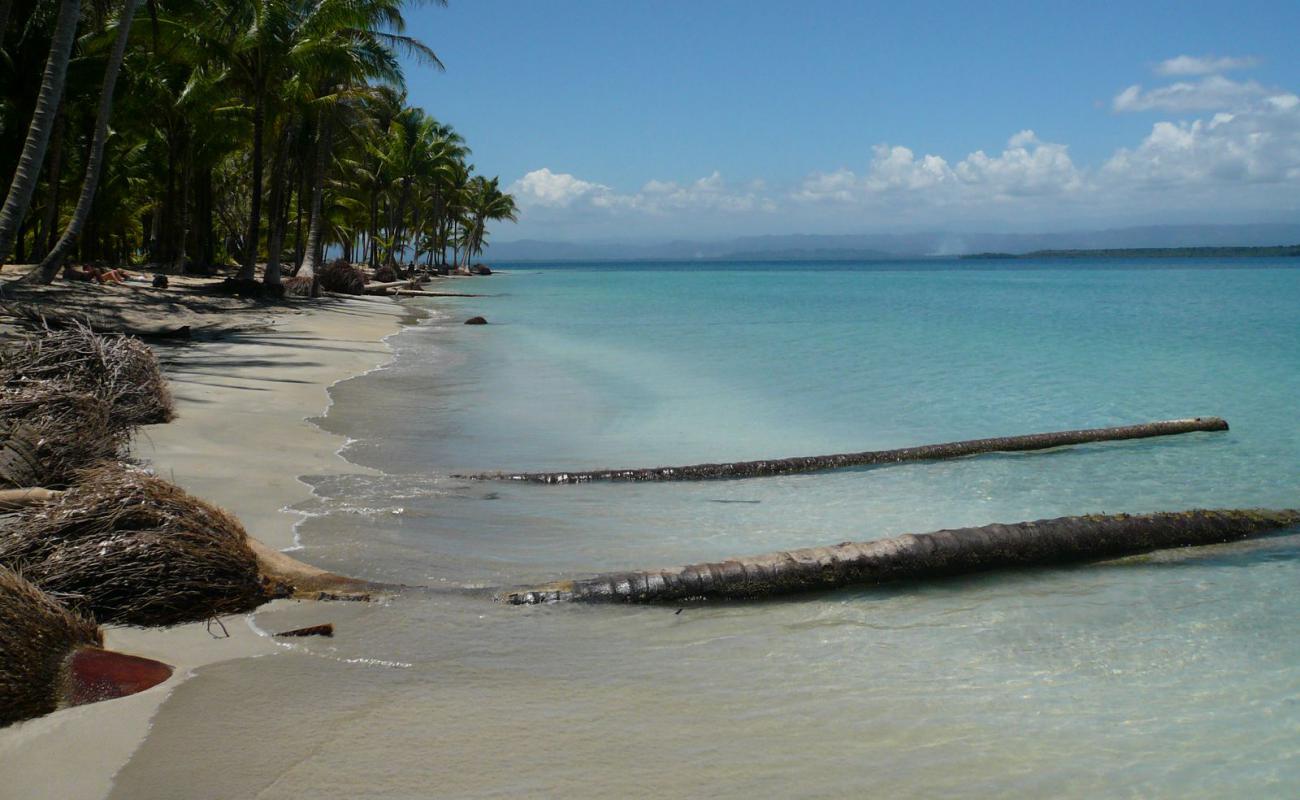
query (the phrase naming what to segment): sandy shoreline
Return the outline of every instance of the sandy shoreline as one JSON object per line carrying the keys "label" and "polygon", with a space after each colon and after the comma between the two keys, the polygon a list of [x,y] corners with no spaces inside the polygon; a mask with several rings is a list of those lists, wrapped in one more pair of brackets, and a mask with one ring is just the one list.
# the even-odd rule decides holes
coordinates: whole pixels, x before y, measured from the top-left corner
{"label": "sandy shoreline", "polygon": [[[392,355],[385,339],[414,319],[411,311],[385,297],[335,300],[303,311],[277,315],[270,331],[236,333],[214,342],[159,349],[176,398],[179,416],[173,423],[143,429],[133,447],[132,455],[192,493],[234,513],[253,536],[280,550],[295,546],[294,528],[301,516],[286,509],[310,497],[310,487],[298,480],[299,475],[364,471],[337,455],[345,439],[324,431],[309,420],[327,410],[331,385],[382,366]],[[155,689],[120,700],[70,709],[0,731],[0,779],[6,797],[78,800],[108,796],[114,777],[148,735],[151,719],[171,691],[201,666],[274,652],[276,643],[256,633],[245,617],[223,618],[229,638],[215,638],[202,623],[167,630],[107,629],[106,641],[112,648],[164,661],[177,667],[175,677]]]}

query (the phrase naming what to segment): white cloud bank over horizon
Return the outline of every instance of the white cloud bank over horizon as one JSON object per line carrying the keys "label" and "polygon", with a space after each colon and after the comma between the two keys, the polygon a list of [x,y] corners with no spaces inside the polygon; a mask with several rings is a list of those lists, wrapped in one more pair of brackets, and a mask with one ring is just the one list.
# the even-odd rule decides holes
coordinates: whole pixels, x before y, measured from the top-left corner
{"label": "white cloud bank over horizon", "polygon": [[[1076,165],[1066,144],[1045,141],[1028,128],[1012,135],[1000,152],[974,151],[953,162],[939,154],[918,154],[902,144],[882,143],[873,146],[866,167],[810,173],[791,187],[771,188],[761,182],[730,184],[717,172],[688,184],[651,180],[635,192],[621,193],[608,186],[544,167],[527,173],[512,185],[526,220],[543,223],[550,232],[572,224],[575,229],[598,229],[602,223],[635,223],[639,230],[744,227],[765,231],[775,217],[787,226],[817,223],[929,224],[968,220],[1125,220],[1135,213],[1147,218],[1161,210],[1216,214],[1226,208],[1300,212],[1300,97],[1293,93],[1267,89],[1253,81],[1237,82],[1212,73],[1194,82],[1178,82],[1148,90],[1133,86],[1116,96],[1114,108],[1123,111],[1213,112],[1194,118],[1160,120],[1137,144],[1119,148],[1095,167]],[[1156,71],[1168,75],[1200,74],[1208,70],[1243,69],[1257,63],[1252,59],[1178,57],[1161,63]]]}

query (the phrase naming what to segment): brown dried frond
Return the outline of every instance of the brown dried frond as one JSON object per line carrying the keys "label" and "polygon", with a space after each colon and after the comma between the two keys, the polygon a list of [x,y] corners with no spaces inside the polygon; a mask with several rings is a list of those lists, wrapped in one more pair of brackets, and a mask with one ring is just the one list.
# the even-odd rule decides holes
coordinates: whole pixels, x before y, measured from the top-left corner
{"label": "brown dried frond", "polygon": [[320,283],[323,289],[339,293],[359,295],[364,294],[366,281],[364,273],[345,260],[340,258],[331,262],[320,270]]}
{"label": "brown dried frond", "polygon": [[114,422],[109,405],[95,396],[79,391],[75,385],[61,380],[32,380],[0,385],[0,488],[21,488],[34,486],[55,487],[64,485],[72,480],[76,472],[104,461],[119,458],[128,446],[133,426]]}
{"label": "brown dried frond", "polygon": [[102,644],[101,634],[95,623],[74,613],[20,575],[8,569],[0,568],[0,727],[52,712],[57,708],[66,660],[69,654],[79,646],[97,646]]}
{"label": "brown dried frond", "polygon": [[0,354],[0,381],[9,384],[48,380],[63,381],[106,402],[113,410],[112,421],[122,427],[167,422],[174,418],[174,402],[157,358],[152,349],[136,338],[118,335],[100,335],[84,324],[76,323],[62,329],[45,331]]}
{"label": "brown dried frond", "polygon": [[41,588],[74,598],[71,604],[101,622],[148,626],[166,626],[252,610],[268,599],[268,591],[242,525],[231,515],[154,476],[123,465],[110,465],[86,471],[58,502],[24,510],[11,516],[0,532],[0,564],[19,568]]}

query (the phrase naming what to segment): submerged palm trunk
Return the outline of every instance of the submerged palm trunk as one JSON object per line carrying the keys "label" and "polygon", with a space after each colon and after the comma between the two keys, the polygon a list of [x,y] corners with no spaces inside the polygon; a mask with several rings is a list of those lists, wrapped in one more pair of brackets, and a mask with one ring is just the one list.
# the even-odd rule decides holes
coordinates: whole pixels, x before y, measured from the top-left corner
{"label": "submerged palm trunk", "polygon": [[5,203],[0,212],[0,265],[4,264],[10,254],[29,206],[43,162],[55,118],[63,92],[66,74],[79,18],[80,0],[62,0],[52,38],[51,46],[33,116]]}
{"label": "submerged palm trunk", "polygon": [[114,90],[129,38],[134,15],[140,0],[127,0],[121,12],[116,39],[105,72],[91,147],[87,160],[81,193],[68,225],[51,251],[42,259],[41,263],[23,278],[24,282],[52,283],[64,260],[78,240],[89,218],[101,172],[101,164],[112,110]]}
{"label": "submerged palm trunk", "polygon": [[759,477],[828,470],[848,467],[958,458],[982,453],[1030,451],[1087,443],[1146,438],[1202,431],[1228,431],[1227,421],[1217,417],[1195,418],[1160,421],[1136,425],[990,438],[889,450],[742,462],[584,472],[517,473],[486,473],[459,477],[521,481],[548,484],[562,484],[598,481],[680,481]]}
{"label": "submerged palm trunk", "polygon": [[515,605],[562,601],[609,602],[677,602],[689,600],[745,600],[840,587],[942,577],[1001,569],[1106,559],[1163,549],[1224,543],[1300,524],[1299,510],[1204,510],[1141,515],[1081,516],[906,535],[864,543],[847,542],[827,547],[809,548],[663,570],[611,573],[583,580],[560,582],[502,593],[498,599]]}

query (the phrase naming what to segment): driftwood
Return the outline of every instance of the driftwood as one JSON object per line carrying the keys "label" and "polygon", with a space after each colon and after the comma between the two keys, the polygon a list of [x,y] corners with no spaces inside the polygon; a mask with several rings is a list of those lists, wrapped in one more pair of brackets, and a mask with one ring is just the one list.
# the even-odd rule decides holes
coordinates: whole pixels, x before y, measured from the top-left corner
{"label": "driftwood", "polygon": [[1117,427],[1077,430],[982,439],[889,450],[741,462],[700,464],[687,466],[606,470],[588,472],[484,473],[452,477],[485,480],[507,480],[547,484],[564,484],[600,481],[683,481],[761,477],[837,469],[851,467],[958,458],[982,453],[1032,451],[1088,443],[1146,438],[1202,431],[1226,431],[1229,427],[1226,421],[1217,417],[1196,417]]}
{"label": "driftwood", "polygon": [[43,488],[0,489],[0,511],[9,510],[43,503],[58,499],[62,496],[62,492]]}
{"label": "driftwood", "polygon": [[316,636],[325,637],[333,637],[334,633],[334,628],[332,622],[318,625],[295,629],[281,632],[274,634],[277,637],[312,637]]}
{"label": "driftwood", "polygon": [[1300,524],[1300,509],[1284,510],[1201,510],[1141,515],[1082,516],[912,534],[869,542],[850,542],[661,570],[609,573],[582,580],[565,581],[499,593],[498,600],[519,605],[563,601],[606,602],[679,602],[691,600],[748,600],[848,586],[934,578],[1001,569],[1108,559],[1165,549],[1230,542]]}

